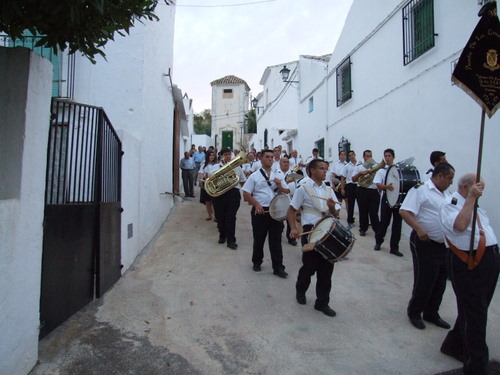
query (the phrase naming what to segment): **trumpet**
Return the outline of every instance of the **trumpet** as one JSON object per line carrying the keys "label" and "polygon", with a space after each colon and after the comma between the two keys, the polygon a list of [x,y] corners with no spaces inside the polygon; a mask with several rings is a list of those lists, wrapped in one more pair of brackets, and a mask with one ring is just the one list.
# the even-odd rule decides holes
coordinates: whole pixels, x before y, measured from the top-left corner
{"label": "trumpet", "polygon": [[294,181],[297,181],[303,178],[303,176],[296,172],[298,172],[300,168],[301,167],[297,164],[293,169],[292,167],[291,173],[286,177],[285,182],[288,184]]}
{"label": "trumpet", "polygon": [[376,164],[375,160],[371,159],[369,159],[362,165],[366,168],[370,168],[372,169],[369,169],[369,173],[361,176],[358,179],[358,185],[362,187],[366,187],[370,186],[373,182],[376,172],[380,169],[384,168],[386,164],[385,161],[380,162],[375,168],[372,168],[371,167]]}

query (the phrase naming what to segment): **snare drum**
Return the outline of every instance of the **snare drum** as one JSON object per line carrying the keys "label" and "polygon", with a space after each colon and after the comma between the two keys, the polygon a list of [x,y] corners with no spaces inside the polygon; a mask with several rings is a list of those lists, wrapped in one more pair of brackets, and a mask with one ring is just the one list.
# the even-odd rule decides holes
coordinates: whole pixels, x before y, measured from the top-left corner
{"label": "snare drum", "polygon": [[339,220],[332,217],[324,217],[314,226],[313,231],[309,236],[308,241],[310,243],[315,243],[314,250],[318,252],[326,259],[332,263],[342,260],[351,250],[355,240],[350,230],[342,225]]}
{"label": "snare drum", "polygon": [[274,197],[270,203],[269,208],[269,213],[272,218],[278,221],[282,221],[286,219],[289,206],[290,206],[290,199],[288,195],[284,194],[279,194]]}
{"label": "snare drum", "polygon": [[394,191],[385,190],[389,207],[396,208],[401,205],[407,192],[414,186],[420,182],[420,175],[418,169],[412,165],[391,165],[387,171],[385,182],[386,185],[392,184],[394,188]]}

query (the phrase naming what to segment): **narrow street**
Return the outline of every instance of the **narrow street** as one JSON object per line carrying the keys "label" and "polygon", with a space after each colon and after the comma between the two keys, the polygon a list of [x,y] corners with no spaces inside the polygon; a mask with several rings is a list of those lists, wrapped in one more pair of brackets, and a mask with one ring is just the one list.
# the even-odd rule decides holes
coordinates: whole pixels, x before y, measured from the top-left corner
{"label": "narrow street", "polygon": [[[295,299],[295,281],[301,262],[301,247],[294,247],[283,241],[284,263],[290,278],[280,279],[272,274],[269,252],[265,247],[265,259],[260,274],[251,270],[252,236],[250,221],[250,207],[242,201],[237,220],[237,240],[239,247],[236,251],[217,243],[216,223],[205,220],[207,213],[196,197],[189,200],[176,199],[178,203],[158,234],[134,265],[102,299],[94,302],[74,316],[40,342],[39,363],[30,374],[73,374],[177,374],[267,374],[317,375],[324,374],[435,374],[461,368],[461,363],[440,353],[439,348],[447,331],[428,323],[425,330],[417,330],[408,321],[406,310],[413,281],[412,262],[407,238],[403,236],[401,243],[402,258],[390,255],[385,241],[381,251],[373,251],[374,235],[370,230],[366,237],[359,237],[357,227],[353,229],[357,239],[348,260],[335,264],[330,306],[338,313],[334,319],[314,310],[315,276],[307,294],[307,305],[299,305]],[[488,338],[491,358],[500,360],[500,299],[498,289],[489,311]],[[443,319],[453,324],[456,316],[456,307],[452,286],[448,283],[440,313]]]}

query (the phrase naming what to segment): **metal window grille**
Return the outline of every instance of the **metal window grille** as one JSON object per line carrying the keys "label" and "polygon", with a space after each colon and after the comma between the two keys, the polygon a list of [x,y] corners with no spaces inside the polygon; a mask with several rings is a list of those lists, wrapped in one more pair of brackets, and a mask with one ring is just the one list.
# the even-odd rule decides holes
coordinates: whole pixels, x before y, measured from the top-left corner
{"label": "metal window grille", "polygon": [[336,83],[337,87],[337,107],[341,105],[347,101],[352,98],[351,79],[351,68],[350,55],[339,65],[336,71],[336,75],[337,81]]}
{"label": "metal window grille", "polygon": [[411,0],[402,10],[403,32],[403,51],[404,65],[408,64],[423,54],[430,49],[434,47],[435,43],[434,20],[434,11],[433,0]]}

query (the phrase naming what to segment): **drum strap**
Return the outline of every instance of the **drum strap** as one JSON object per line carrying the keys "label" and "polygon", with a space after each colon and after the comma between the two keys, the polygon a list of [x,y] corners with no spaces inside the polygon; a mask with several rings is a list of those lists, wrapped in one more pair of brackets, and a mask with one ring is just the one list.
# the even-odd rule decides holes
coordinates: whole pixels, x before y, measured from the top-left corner
{"label": "drum strap", "polygon": [[[303,187],[311,200],[313,204],[314,208],[304,206],[303,209],[304,212],[318,216],[325,216],[328,212],[328,206],[323,206],[319,198],[316,199],[314,189],[310,186],[304,183]],[[331,192],[331,188],[325,185],[326,197],[330,197],[332,193]]]}
{"label": "drum strap", "polygon": [[[269,187],[271,187],[272,186],[270,181],[269,180],[268,176],[266,174],[262,168],[261,167],[260,171],[263,176],[265,179]],[[274,191],[275,194],[278,190],[278,188],[275,188]]]}

